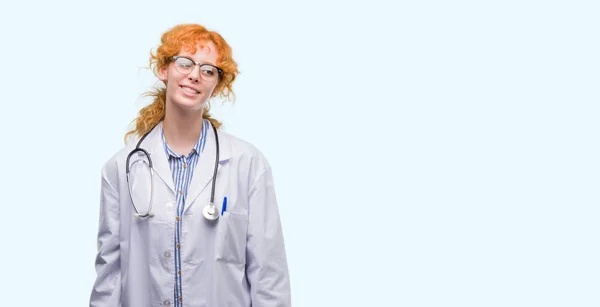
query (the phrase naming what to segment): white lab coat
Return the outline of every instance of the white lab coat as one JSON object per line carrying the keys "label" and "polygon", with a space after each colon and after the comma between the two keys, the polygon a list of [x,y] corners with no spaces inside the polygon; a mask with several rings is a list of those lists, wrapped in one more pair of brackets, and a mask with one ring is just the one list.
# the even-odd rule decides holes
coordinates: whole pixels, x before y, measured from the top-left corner
{"label": "white lab coat", "polygon": [[[290,284],[285,249],[271,169],[265,158],[253,145],[219,130],[220,157],[215,190],[215,204],[220,212],[223,198],[227,197],[226,212],[215,221],[207,221],[202,214],[203,207],[209,203],[215,159],[215,138],[211,127],[208,131],[205,148],[201,154],[190,184],[184,208],[180,251],[182,267],[182,297],[184,306],[291,307]],[[128,191],[126,177],[126,157],[137,144],[137,140],[131,142],[108,161],[102,171],[98,248],[96,263],[97,279],[94,283],[89,306],[119,307],[173,306],[175,273],[174,268],[174,236],[177,204],[172,176],[159,130],[157,126],[140,145],[150,153],[155,171],[154,181],[153,217],[143,218],[135,217]],[[134,181],[134,200],[141,213],[146,212],[149,192]],[[149,181],[150,176],[139,176],[139,182]],[[129,163],[144,157],[134,154]],[[132,169],[131,178],[137,178]]]}

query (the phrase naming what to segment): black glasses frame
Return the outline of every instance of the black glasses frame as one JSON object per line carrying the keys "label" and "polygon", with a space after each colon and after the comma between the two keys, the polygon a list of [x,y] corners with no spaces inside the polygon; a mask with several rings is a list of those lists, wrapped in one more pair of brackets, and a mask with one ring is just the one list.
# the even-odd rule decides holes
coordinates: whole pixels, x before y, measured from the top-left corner
{"label": "black glasses frame", "polygon": [[192,59],[188,57],[184,56],[175,56],[171,57],[171,59],[174,63],[177,59],[182,58],[186,59],[190,61],[195,65],[199,65],[199,66],[201,70],[202,66],[208,66],[216,68],[220,76],[224,75],[223,74],[223,70],[220,68],[216,66],[211,64],[205,63],[204,64],[196,62]]}

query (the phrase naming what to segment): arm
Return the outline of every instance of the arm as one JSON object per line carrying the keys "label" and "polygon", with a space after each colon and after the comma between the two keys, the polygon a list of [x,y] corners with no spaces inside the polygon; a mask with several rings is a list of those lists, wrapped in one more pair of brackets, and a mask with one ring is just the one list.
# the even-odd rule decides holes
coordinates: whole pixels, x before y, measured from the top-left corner
{"label": "arm", "polygon": [[252,306],[269,307],[291,307],[291,299],[289,275],[282,230],[272,176],[270,168],[266,167],[259,175],[252,185],[249,192],[249,218],[246,256],[247,262],[246,270],[251,291]]}
{"label": "arm", "polygon": [[[97,240],[98,248],[95,265],[97,275],[90,298],[90,307],[116,307],[121,306],[121,271],[120,273],[119,226],[120,222],[119,197],[116,187],[109,179],[109,172],[105,167],[102,171],[102,176],[99,225]],[[116,175],[116,170],[110,172]]]}

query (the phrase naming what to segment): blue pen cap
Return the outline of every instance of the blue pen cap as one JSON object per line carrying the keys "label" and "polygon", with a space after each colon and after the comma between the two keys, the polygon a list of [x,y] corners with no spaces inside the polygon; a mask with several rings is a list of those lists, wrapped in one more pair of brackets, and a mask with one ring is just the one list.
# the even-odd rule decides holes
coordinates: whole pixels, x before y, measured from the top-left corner
{"label": "blue pen cap", "polygon": [[222,214],[226,211],[227,201],[227,197],[224,197],[222,206],[221,215],[224,215]]}

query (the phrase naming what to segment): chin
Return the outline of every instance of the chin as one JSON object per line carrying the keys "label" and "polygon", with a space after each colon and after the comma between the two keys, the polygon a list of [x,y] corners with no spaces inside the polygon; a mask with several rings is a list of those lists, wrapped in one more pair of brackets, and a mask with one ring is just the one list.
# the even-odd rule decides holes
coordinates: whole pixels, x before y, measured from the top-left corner
{"label": "chin", "polygon": [[172,99],[172,105],[177,108],[192,111],[197,111],[202,110],[205,106],[205,101],[192,100],[179,97],[175,98],[177,99]]}

